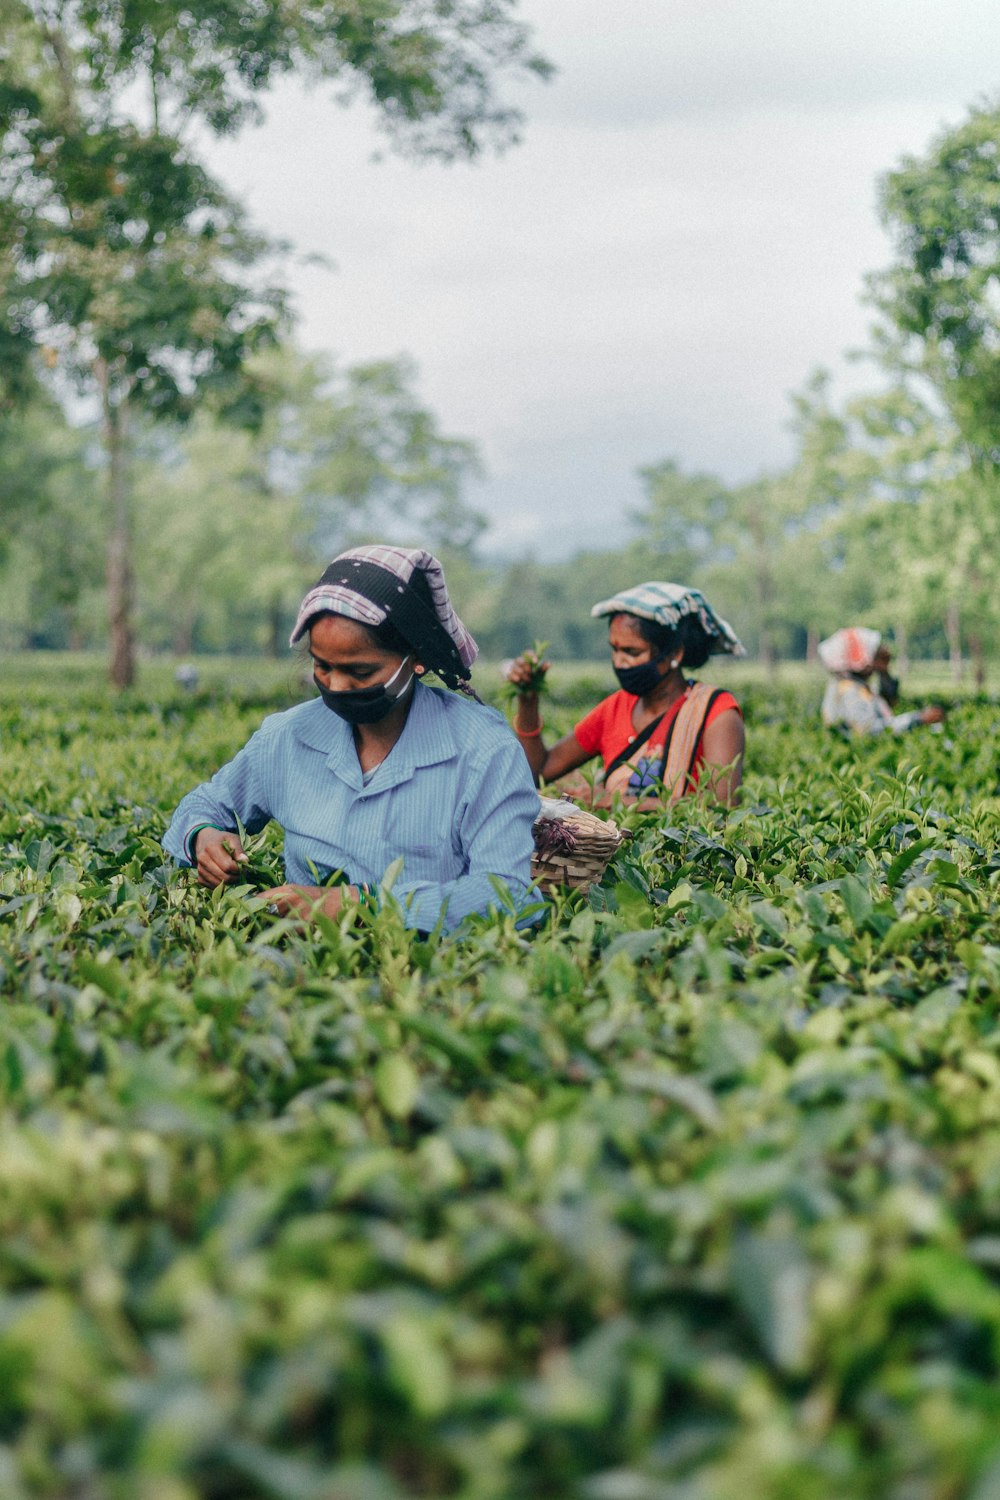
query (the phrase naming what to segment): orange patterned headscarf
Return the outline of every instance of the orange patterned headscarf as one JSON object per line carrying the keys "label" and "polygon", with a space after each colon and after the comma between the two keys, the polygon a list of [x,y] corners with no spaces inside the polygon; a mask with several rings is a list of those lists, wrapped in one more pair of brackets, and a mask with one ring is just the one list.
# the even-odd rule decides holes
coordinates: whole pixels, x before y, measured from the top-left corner
{"label": "orange patterned headscarf", "polygon": [[833,674],[865,674],[872,669],[875,655],[881,641],[881,634],[877,631],[863,627],[844,627],[824,640],[818,645],[818,655],[825,668]]}

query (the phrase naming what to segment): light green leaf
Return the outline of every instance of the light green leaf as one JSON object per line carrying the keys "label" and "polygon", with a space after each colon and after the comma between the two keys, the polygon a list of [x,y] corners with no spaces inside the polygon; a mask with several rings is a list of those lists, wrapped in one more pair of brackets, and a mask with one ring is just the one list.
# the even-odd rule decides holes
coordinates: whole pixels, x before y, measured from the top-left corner
{"label": "light green leaf", "polygon": [[402,1053],[392,1053],[382,1057],[376,1067],[374,1080],[376,1094],[383,1108],[395,1119],[402,1120],[410,1115],[419,1093],[419,1078],[407,1058]]}

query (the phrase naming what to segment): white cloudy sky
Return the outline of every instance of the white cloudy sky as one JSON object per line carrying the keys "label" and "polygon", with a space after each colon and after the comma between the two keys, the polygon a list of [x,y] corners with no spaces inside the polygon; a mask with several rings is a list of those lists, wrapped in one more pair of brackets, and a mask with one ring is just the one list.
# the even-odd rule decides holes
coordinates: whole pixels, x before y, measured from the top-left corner
{"label": "white cloudy sky", "polygon": [[488,475],[469,497],[491,518],[490,549],[545,555],[620,541],[624,514],[642,499],[636,468],[669,457],[736,482],[788,460],[787,397],[819,363],[833,369],[845,392],[865,379],[843,356],[864,342],[869,318],[860,302],[864,273],[886,263],[890,250],[875,211],[877,177],[1000,89],[1000,8],[991,0],[521,0],[537,45],[560,69],[554,81],[517,90],[527,116],[523,143],[500,158],[450,167],[371,159],[380,142],[364,109],[343,110],[325,92],[282,88],[269,101],[267,125],[213,151],[214,167],[248,204],[259,225],[292,240],[300,256],[323,253],[336,267],[290,266],[303,344],[349,363],[408,352],[419,365],[419,391],[447,432],[478,443]]}

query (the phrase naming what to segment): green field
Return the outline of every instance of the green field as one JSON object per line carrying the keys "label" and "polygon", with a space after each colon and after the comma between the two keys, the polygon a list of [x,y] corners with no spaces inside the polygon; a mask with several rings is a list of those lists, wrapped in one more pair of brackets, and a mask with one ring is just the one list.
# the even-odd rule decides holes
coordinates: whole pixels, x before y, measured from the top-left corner
{"label": "green field", "polygon": [[[825,736],[815,721],[823,681],[802,668],[771,686],[745,666],[726,674],[745,702],[750,749],[744,806],[727,817],[695,804],[630,819],[633,835],[598,891],[561,898],[544,928],[526,936],[507,918],[479,921],[463,940],[436,943],[404,930],[391,909],[301,935],[252,911],[240,889],[208,893],[165,866],[157,839],[178,797],[235,750],[263,715],[300,694],[298,665],[205,661],[197,692],[177,689],[171,662],[147,663],[139,689],[112,700],[96,659],[22,657],[5,662],[0,704],[0,1485],[2,1500],[562,1500],[995,1500],[1000,1491],[1000,798],[1000,707],[986,698],[957,701],[943,730],[857,747]],[[603,669],[557,670],[546,718],[555,733],[569,727]],[[908,688],[942,692],[948,679],[914,671]],[[267,833],[259,855],[279,869],[279,839]]]}

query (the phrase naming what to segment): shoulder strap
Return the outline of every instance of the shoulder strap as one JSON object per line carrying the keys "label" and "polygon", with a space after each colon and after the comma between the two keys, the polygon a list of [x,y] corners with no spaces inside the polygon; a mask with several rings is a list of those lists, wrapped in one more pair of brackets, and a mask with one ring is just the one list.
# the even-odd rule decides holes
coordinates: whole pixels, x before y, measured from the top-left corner
{"label": "shoulder strap", "polygon": [[669,790],[670,800],[677,801],[689,790],[699,748],[710,710],[726,690],[695,682],[671,725],[659,772],[659,778]]}
{"label": "shoulder strap", "polygon": [[644,727],[605,768],[604,773],[605,783],[611,774],[627,761],[631,760],[634,754],[651,736],[662,721],[665,714],[661,714]]}

